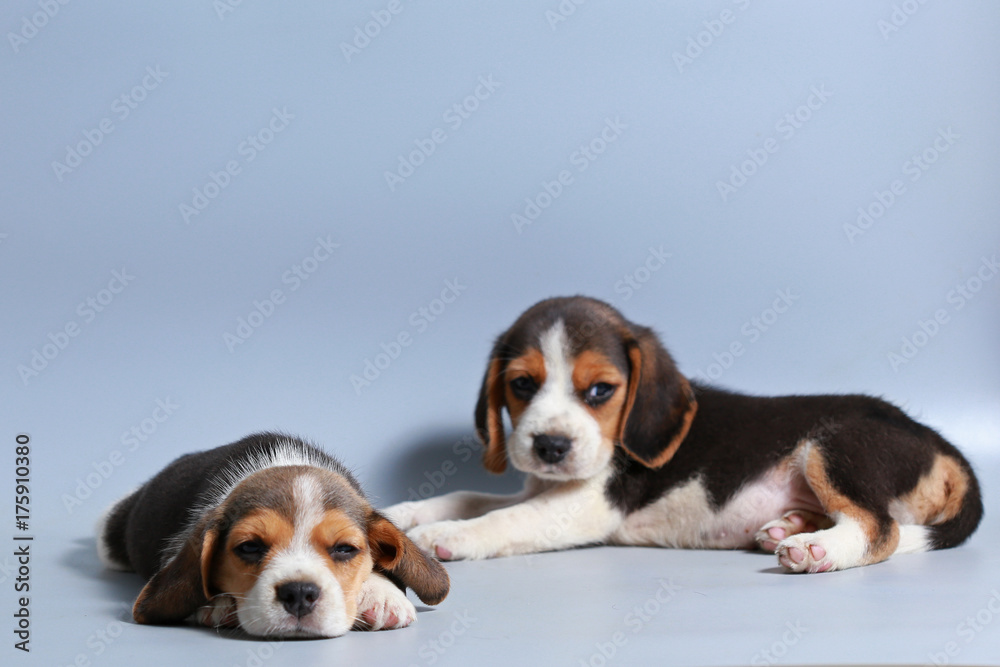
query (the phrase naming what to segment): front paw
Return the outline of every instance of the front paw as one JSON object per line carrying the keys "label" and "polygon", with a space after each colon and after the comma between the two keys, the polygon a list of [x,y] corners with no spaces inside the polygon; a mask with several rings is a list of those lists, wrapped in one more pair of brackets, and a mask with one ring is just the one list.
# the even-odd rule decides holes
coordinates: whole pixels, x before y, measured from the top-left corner
{"label": "front paw", "polygon": [[383,509],[379,511],[394,524],[400,530],[405,531],[427,521],[421,521],[421,507],[424,501],[409,501],[399,503]]}
{"label": "front paw", "polygon": [[471,560],[487,558],[498,554],[493,553],[485,539],[481,538],[470,521],[448,520],[417,526],[407,532],[407,536],[424,550],[435,555],[441,560]]}
{"label": "front paw", "polygon": [[357,618],[354,629],[375,631],[402,628],[412,623],[416,618],[416,610],[403,591],[382,575],[373,573],[364,583],[359,594]]}
{"label": "front paw", "polygon": [[225,627],[234,628],[239,626],[236,599],[229,595],[219,595],[212,598],[209,602],[198,609],[195,614],[195,621],[202,625],[215,628]]}

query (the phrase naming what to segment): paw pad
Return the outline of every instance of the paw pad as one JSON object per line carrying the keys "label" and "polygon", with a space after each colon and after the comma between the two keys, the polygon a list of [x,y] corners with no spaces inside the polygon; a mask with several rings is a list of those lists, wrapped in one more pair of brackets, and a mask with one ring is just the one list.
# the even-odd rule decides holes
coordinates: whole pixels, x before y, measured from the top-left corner
{"label": "paw pad", "polygon": [[828,558],[827,550],[820,544],[813,540],[813,534],[806,533],[799,535],[795,535],[780,542],[775,551],[782,566],[793,572],[802,572],[817,573],[829,571],[833,566],[833,561]]}
{"label": "paw pad", "polygon": [[756,533],[755,539],[761,549],[773,553],[777,552],[780,542],[789,537],[802,533],[813,533],[818,530],[828,528],[833,525],[828,517],[801,510],[792,510],[784,514],[781,518],[766,524]]}

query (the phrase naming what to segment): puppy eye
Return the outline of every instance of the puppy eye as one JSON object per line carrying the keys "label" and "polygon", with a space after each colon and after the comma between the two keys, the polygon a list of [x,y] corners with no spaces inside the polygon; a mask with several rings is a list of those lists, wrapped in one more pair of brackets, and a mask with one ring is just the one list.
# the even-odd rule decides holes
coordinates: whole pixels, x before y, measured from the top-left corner
{"label": "puppy eye", "polygon": [[537,385],[533,379],[527,376],[520,376],[510,381],[510,387],[514,395],[521,400],[529,400],[537,390]]}
{"label": "puppy eye", "polygon": [[598,382],[590,386],[585,392],[584,399],[587,404],[592,406],[596,406],[605,402],[612,396],[617,386],[602,382]]}
{"label": "puppy eye", "polygon": [[343,562],[351,559],[359,553],[359,549],[351,544],[343,543],[330,548],[328,551],[331,557],[334,561]]}
{"label": "puppy eye", "polygon": [[233,550],[236,555],[248,563],[257,563],[262,560],[267,551],[267,546],[263,543],[257,540],[251,540],[238,544]]}

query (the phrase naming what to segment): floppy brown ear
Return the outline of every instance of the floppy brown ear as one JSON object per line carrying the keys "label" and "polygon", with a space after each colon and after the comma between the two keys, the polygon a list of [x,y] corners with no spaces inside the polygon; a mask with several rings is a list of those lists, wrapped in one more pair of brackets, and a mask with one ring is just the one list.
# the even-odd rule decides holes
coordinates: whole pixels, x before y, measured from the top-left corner
{"label": "floppy brown ear", "polygon": [[369,520],[368,533],[369,543],[376,569],[383,572],[396,582],[412,589],[422,602],[435,605],[444,600],[450,590],[450,579],[444,567],[434,558],[424,552],[390,521],[375,511]]}
{"label": "floppy brown ear", "polygon": [[648,328],[632,326],[626,341],[630,370],[626,399],[623,409],[621,432],[619,440],[622,447],[632,458],[648,468],[660,468],[672,458],[688,432],[697,410],[697,403],[689,382],[676,368],[673,361],[652,331]]}
{"label": "floppy brown ear", "polygon": [[213,555],[218,536],[218,527],[214,521],[206,518],[199,523],[178,553],[153,576],[141,591],[133,607],[133,618],[140,624],[159,624],[180,623],[208,601],[208,579]]}
{"label": "floppy brown ear", "polygon": [[505,471],[507,462],[505,438],[502,410],[505,405],[505,389],[502,377],[504,369],[500,354],[499,342],[494,350],[483,380],[475,412],[477,434],[485,447],[483,462],[488,471],[499,474]]}

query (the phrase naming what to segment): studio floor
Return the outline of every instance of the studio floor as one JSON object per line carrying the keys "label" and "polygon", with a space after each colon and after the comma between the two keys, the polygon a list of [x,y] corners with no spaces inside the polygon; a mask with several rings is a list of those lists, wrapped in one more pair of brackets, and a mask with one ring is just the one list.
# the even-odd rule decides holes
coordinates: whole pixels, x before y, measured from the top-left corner
{"label": "studio floor", "polygon": [[337,639],[271,643],[194,627],[152,627],[133,624],[127,610],[141,583],[134,575],[101,571],[86,525],[71,539],[43,532],[34,540],[32,665],[151,665],[204,664],[235,666],[341,664],[414,665],[610,665],[929,664],[1000,665],[1000,551],[994,498],[1000,463],[978,464],[987,499],[987,518],[968,544],[952,550],[896,557],[876,566],[819,575],[782,574],[772,556],[754,553],[605,547],[447,565],[452,581],[452,594],[437,608],[418,607],[418,622],[406,629],[373,633],[354,632]]}
{"label": "studio floor", "polygon": [[[628,2],[323,1],[69,2],[65,0],[5,0],[0,6],[7,55],[0,59],[0,315],[0,500],[0,667],[553,666],[947,664],[1000,666],[1000,224],[1000,3],[975,0]],[[758,396],[863,393],[883,397],[952,441],[975,464],[984,490],[987,518],[966,546],[842,572],[796,576],[782,573],[773,554],[600,547],[448,566],[452,593],[406,629],[311,641],[266,642],[198,627],[149,627],[130,620],[139,577],[101,569],[91,526],[105,508],[183,454],[224,445],[257,431],[281,430],[315,442],[354,471],[376,507],[458,490],[508,491],[522,480],[484,471],[473,416],[492,344],[532,303],[575,293],[604,300],[632,322],[656,331],[687,378]],[[22,622],[30,654],[15,647]]]}

